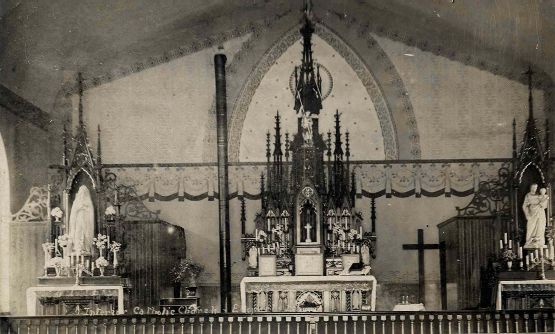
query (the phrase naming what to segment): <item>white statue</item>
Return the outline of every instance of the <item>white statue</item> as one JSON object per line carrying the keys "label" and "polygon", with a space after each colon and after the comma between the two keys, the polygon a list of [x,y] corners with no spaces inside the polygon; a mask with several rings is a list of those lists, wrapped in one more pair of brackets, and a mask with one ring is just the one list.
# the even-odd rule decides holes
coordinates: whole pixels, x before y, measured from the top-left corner
{"label": "white statue", "polygon": [[258,311],[263,312],[265,312],[267,308],[267,304],[268,300],[267,297],[266,292],[262,291],[260,293],[259,291],[257,303],[258,303]]}
{"label": "white statue", "polygon": [[361,248],[361,252],[362,262],[364,265],[370,265],[370,250],[368,246],[369,245],[363,244]]}
{"label": "white statue", "polygon": [[250,247],[248,251],[248,263],[250,268],[256,268],[258,264],[258,253],[257,249],[254,245]]}
{"label": "white statue", "polygon": [[532,184],[529,192],[525,197],[522,207],[527,221],[526,230],[526,240],[524,248],[542,248],[545,244],[546,215],[545,211],[549,198],[544,187],[540,190],[540,194],[536,194],[537,188],[537,184]]}
{"label": "white statue", "polygon": [[73,252],[78,253],[90,253],[92,249],[92,240],[94,236],[95,221],[94,220],[94,208],[88,188],[83,185],[79,188],[72,205],[69,220],[69,234],[73,242]]}
{"label": "white statue", "polygon": [[305,146],[306,145],[311,146],[313,142],[313,136],[312,125],[313,123],[310,114],[310,112],[306,111],[302,111],[302,108],[301,111],[301,117],[302,134]]}
{"label": "white statue", "polygon": [[362,306],[362,299],[361,292],[358,290],[354,290],[352,293],[352,309],[355,310],[360,310]]}

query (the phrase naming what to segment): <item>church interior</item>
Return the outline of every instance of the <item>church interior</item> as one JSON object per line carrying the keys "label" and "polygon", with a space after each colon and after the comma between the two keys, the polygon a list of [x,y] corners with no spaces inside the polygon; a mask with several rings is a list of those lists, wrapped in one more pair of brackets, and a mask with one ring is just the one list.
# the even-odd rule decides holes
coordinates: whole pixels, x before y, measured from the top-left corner
{"label": "church interior", "polygon": [[555,5],[552,1],[384,0],[241,0],[135,1],[53,2],[0,0],[0,319],[0,333],[442,333],[555,332],[555,260],[551,173],[555,162],[551,156],[555,76]]}

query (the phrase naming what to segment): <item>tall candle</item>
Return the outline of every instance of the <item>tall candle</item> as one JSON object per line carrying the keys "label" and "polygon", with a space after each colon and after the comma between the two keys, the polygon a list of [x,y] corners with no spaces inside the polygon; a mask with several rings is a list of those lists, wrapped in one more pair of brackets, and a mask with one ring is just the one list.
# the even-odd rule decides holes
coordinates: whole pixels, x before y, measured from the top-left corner
{"label": "tall candle", "polygon": [[360,226],[359,229],[359,238],[362,238],[363,233],[362,228],[362,226]]}
{"label": "tall candle", "polygon": [[528,255],[526,258],[526,266],[528,269],[530,262],[530,258]]}
{"label": "tall candle", "polygon": [[553,245],[550,245],[549,249],[550,255],[550,260],[553,260],[555,256],[555,250]]}
{"label": "tall candle", "polygon": [[509,249],[512,249],[512,240],[513,239],[509,240]]}
{"label": "tall candle", "polygon": [[504,233],[504,238],[503,241],[504,239],[504,244],[507,244],[507,233]]}
{"label": "tall candle", "polygon": [[522,258],[522,254],[523,256],[522,252],[522,248],[521,245],[518,249],[518,256],[521,260]]}
{"label": "tall candle", "polygon": [[503,240],[500,240],[500,249],[503,249]]}
{"label": "tall candle", "polygon": [[56,237],[55,242],[55,247],[54,252],[55,254],[54,254],[56,257],[56,254],[58,251],[58,240]]}
{"label": "tall candle", "polygon": [[539,256],[539,252],[537,248],[534,253],[535,253],[535,258],[538,258]]}

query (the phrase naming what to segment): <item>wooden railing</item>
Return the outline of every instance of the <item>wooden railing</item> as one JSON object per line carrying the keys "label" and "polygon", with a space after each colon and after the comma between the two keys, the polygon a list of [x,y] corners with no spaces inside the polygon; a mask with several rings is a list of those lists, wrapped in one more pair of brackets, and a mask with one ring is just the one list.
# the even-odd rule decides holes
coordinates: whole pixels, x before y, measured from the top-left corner
{"label": "wooden railing", "polygon": [[466,333],[555,333],[555,310],[544,311],[470,312],[418,312],[414,313],[400,312],[378,312],[359,314],[326,314],[320,313],[304,314],[231,314],[179,315],[172,316],[152,315],[123,316],[11,317],[1,318],[0,333],[13,334],[115,334],[119,333],[130,334],[230,334],[234,333],[263,334],[292,334],[296,333],[345,334],[443,334]]}

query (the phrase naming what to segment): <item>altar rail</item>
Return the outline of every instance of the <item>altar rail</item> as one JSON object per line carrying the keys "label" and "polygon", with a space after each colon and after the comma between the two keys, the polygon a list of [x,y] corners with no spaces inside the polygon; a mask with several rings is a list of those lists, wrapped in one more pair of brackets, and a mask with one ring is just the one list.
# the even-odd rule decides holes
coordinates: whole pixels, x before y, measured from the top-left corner
{"label": "altar rail", "polygon": [[155,315],[139,316],[94,316],[58,317],[7,317],[0,320],[0,333],[15,334],[69,333],[74,334],[114,334],[118,333],[141,334],[217,334],[229,333],[268,334],[318,333],[325,334],[396,334],[437,334],[468,333],[553,333],[555,329],[555,310],[540,311],[486,312],[473,311],[469,312],[377,312],[361,314],[326,314],[322,313],[300,314],[223,314],[168,316]]}

